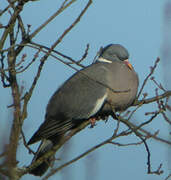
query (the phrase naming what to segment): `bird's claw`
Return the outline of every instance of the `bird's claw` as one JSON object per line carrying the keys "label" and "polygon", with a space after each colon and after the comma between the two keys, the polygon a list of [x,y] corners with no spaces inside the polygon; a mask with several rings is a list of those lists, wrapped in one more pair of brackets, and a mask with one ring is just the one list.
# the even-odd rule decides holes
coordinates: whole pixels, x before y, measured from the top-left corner
{"label": "bird's claw", "polygon": [[96,122],[97,118],[93,118],[95,117],[89,119],[91,124],[90,127],[90,128],[94,128],[92,127],[96,126]]}

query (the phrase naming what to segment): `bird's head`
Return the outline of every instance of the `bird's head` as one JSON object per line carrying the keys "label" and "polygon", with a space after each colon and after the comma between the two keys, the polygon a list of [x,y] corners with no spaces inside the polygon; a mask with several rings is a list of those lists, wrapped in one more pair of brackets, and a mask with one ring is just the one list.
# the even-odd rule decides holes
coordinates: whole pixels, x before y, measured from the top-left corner
{"label": "bird's head", "polygon": [[107,46],[102,49],[99,56],[98,61],[101,62],[112,63],[112,62],[117,60],[124,61],[125,64],[131,69],[133,68],[131,64],[130,64],[128,60],[129,56],[129,54],[126,48],[119,44],[111,44]]}

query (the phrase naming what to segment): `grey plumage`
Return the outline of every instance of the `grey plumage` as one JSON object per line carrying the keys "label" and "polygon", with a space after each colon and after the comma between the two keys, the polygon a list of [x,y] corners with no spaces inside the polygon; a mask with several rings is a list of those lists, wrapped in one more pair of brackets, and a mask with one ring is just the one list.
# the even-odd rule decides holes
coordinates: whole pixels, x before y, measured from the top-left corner
{"label": "grey plumage", "polygon": [[[127,66],[124,61],[128,59],[129,55],[127,50],[122,46],[117,44],[113,44],[105,47],[102,51],[99,58],[96,62],[76,73],[63,84],[54,94],[51,98],[47,106],[45,120],[36,133],[32,137],[27,144],[32,144],[38,141],[42,140],[43,142],[38,151],[36,156],[34,157],[33,162],[40,157],[51,148],[60,141],[61,137],[68,131],[80,125],[84,121],[97,116],[110,115],[113,111],[112,107],[117,111],[124,110],[132,104],[136,96],[138,85],[138,77],[134,70]],[[39,166],[31,171],[30,173],[36,175],[41,176],[47,169],[49,167],[50,157],[48,160],[49,162],[44,162]],[[45,141],[48,141],[47,146]]]}

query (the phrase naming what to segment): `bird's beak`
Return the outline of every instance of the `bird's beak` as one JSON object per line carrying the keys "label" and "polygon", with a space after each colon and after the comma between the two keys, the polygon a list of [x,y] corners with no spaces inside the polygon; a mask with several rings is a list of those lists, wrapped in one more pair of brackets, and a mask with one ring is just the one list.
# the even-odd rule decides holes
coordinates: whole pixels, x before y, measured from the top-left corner
{"label": "bird's beak", "polygon": [[127,65],[129,69],[133,70],[133,67],[128,60],[127,58],[125,61],[124,59],[124,63]]}

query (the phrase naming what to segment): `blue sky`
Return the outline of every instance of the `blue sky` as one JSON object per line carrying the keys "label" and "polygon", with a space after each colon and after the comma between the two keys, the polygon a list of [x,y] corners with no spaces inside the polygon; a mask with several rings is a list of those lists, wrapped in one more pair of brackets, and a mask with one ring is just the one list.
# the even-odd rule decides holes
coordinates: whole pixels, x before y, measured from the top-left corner
{"label": "blue sky", "polygon": [[[89,53],[84,63],[86,65],[91,63],[94,57],[101,46],[105,46],[111,43],[118,43],[124,45],[128,50],[130,54],[130,60],[139,76],[141,86],[143,80],[149,72],[149,67],[153,65],[157,57],[161,55],[161,46],[163,35],[163,10],[165,1],[157,0],[132,1],[118,0],[100,1],[94,0],[93,3],[79,23],[63,40],[56,49],[57,50],[78,60],[83,54],[88,42],[90,45]],[[87,173],[91,172],[93,177],[89,178],[93,180],[116,179],[121,180],[126,178],[144,180],[159,180],[163,179],[169,174],[168,157],[168,146],[155,141],[149,140],[149,146],[151,150],[152,157],[152,168],[156,169],[160,163],[163,163],[164,174],[160,176],[146,174],[147,170],[147,155],[144,146],[118,147],[110,145],[106,145],[92,153],[85,158],[73,164],[66,169],[71,180],[78,179],[83,180],[88,179]],[[47,61],[36,89],[28,107],[28,117],[25,121],[23,129],[28,140],[37,129],[44,119],[45,110],[48,100],[57,88],[70,76],[75,72],[65,65],[50,57]],[[73,138],[70,143],[71,147],[66,156],[61,152],[57,152],[66,161],[74,157],[111,136],[116,123],[111,120],[108,123],[98,122],[98,125],[92,129],[87,128]],[[53,21],[33,39],[36,42],[49,46],[53,43],[75,18],[83,8],[87,1],[80,1],[73,4],[69,9],[65,11]],[[57,1],[53,0],[49,1],[42,0],[27,4],[22,13],[25,25],[30,24],[32,32],[51,15],[56,11],[62,1]],[[8,90],[0,88],[0,92],[6,96],[1,97],[2,103],[0,107],[4,121],[2,123],[6,132],[10,129],[6,128],[10,123],[5,121],[10,116],[6,114],[9,110],[3,110],[11,101]],[[19,76],[20,83],[24,83],[25,89],[28,89],[32,81],[38,65],[38,61],[27,71]],[[166,137],[168,133],[168,127],[161,117],[153,122],[151,126],[146,127],[149,131],[161,129],[160,135]],[[132,120],[138,123],[145,121],[144,111],[153,111],[156,105],[145,105],[143,109],[138,111]],[[19,165],[28,165],[31,159],[31,155],[21,146],[18,153]],[[161,82],[163,81],[161,62],[154,76]],[[145,90],[151,97],[155,92],[153,83],[148,83]],[[34,55],[32,50],[27,48],[22,52],[27,54],[27,60],[30,61]],[[124,137],[121,141],[126,143],[133,142],[137,140],[134,136],[129,137]],[[49,179],[64,179],[68,176],[61,176],[61,172]],[[36,180],[41,179],[27,175],[22,178],[22,180],[34,179]],[[5,18],[1,20],[5,23]]]}

